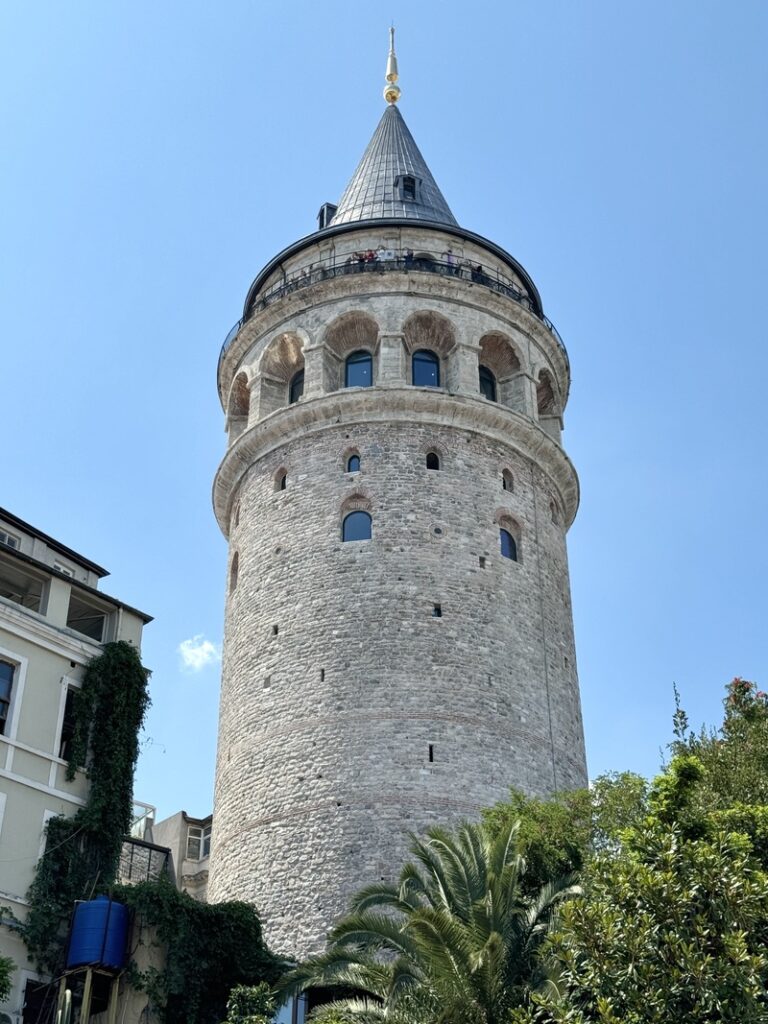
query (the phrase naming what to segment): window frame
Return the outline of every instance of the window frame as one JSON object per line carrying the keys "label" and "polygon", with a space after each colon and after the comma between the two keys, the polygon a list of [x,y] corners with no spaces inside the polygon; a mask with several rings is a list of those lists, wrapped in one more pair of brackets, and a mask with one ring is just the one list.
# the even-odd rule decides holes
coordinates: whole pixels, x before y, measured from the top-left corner
{"label": "window frame", "polygon": [[[373,357],[372,353],[364,349],[358,349],[348,355],[345,360],[344,367],[344,388],[357,387],[365,388],[372,387],[374,383],[373,372]],[[360,366],[365,363],[368,365],[369,383],[349,383],[349,377],[350,367]]]}
{"label": "window frame", "polygon": [[[514,562],[519,563],[519,557],[518,542],[510,530],[503,526],[499,526],[500,549],[501,557]],[[508,540],[507,548],[510,553],[505,552],[505,538]]]}
{"label": "window frame", "polygon": [[[441,360],[439,354],[430,349],[421,348],[414,351],[411,356],[411,385],[417,387],[428,387],[438,389],[441,387]],[[428,364],[434,367],[435,373],[435,383],[425,383],[417,382],[416,377],[416,369],[417,363],[423,366]]]}
{"label": "window frame", "polygon": [[[496,376],[490,368],[482,364],[478,366],[479,384],[479,390],[482,397],[489,401],[498,403],[498,388]],[[486,393],[489,389],[491,394]]]}
{"label": "window frame", "polygon": [[[10,674],[7,701],[5,697],[0,696],[0,737],[10,738],[10,727],[12,720],[12,710],[14,699],[15,684],[17,677],[18,664],[0,657],[0,666],[7,666],[10,670]],[[5,705],[5,714],[2,713],[2,706]]]}
{"label": "window frame", "polygon": [[[305,381],[305,368],[302,367],[293,374],[288,386],[288,405],[296,404],[303,396]],[[300,387],[300,390],[296,394],[296,389]]]}
{"label": "window frame", "polygon": [[[356,509],[352,508],[343,515],[341,527],[341,539],[342,543],[347,543],[364,542],[372,540],[372,517],[371,513],[364,509]],[[368,524],[368,536],[364,537],[346,537],[347,524],[352,518],[357,516],[364,516]]]}
{"label": "window frame", "polygon": [[[348,457],[346,463],[346,468],[345,472],[350,473],[359,473],[361,468],[361,456],[357,453],[351,453]],[[353,467],[353,463],[357,464]]]}

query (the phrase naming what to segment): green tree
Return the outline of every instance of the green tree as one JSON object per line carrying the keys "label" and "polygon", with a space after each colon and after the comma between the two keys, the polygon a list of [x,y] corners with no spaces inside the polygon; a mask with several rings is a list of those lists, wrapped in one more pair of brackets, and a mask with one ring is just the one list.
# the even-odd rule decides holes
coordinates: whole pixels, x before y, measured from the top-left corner
{"label": "green tree", "polygon": [[651,789],[648,814],[642,824],[624,831],[620,848],[596,855],[584,873],[583,894],[564,906],[558,930],[549,936],[547,950],[559,987],[533,996],[537,1008],[518,1009],[510,1020],[546,1024],[694,1024],[764,1024],[768,1019],[768,876],[755,856],[753,843],[746,833],[719,828],[716,812],[700,813],[702,790],[714,784],[700,760],[689,753],[677,755]]}
{"label": "green tree", "polygon": [[223,1024],[271,1024],[276,1008],[275,998],[269,985],[263,982],[254,986],[238,985],[231,990],[227,1003],[227,1016]]}
{"label": "green tree", "polygon": [[563,899],[575,892],[570,876],[547,884],[532,897],[524,893],[525,862],[518,849],[516,823],[501,831],[484,824],[463,826],[452,832],[434,826],[423,839],[412,838],[411,850],[416,861],[405,864],[397,886],[378,884],[362,890],[353,901],[351,911],[331,932],[327,952],[302,964],[286,978],[282,988],[287,994],[318,986],[346,990],[351,994],[323,1011],[326,1019],[366,1021],[415,1021],[419,1024],[501,1024],[512,1007],[525,1000],[531,987],[545,982],[536,954]]}

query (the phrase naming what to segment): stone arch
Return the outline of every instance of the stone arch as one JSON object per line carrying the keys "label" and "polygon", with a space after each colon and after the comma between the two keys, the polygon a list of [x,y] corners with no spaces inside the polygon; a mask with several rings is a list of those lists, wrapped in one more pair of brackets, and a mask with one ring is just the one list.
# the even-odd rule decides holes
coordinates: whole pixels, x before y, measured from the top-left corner
{"label": "stone arch", "polygon": [[508,335],[498,331],[489,331],[480,338],[479,365],[487,367],[493,374],[496,380],[497,402],[519,412],[525,412],[525,378],[523,370],[524,362],[520,349]]}
{"label": "stone arch", "polygon": [[360,490],[356,490],[346,497],[342,502],[340,508],[340,522],[349,512],[356,511],[364,511],[371,514],[372,510],[372,504],[370,499],[364,491]]}
{"label": "stone arch", "polygon": [[412,358],[415,351],[424,350],[433,352],[438,356],[440,367],[440,387],[444,388],[448,387],[452,363],[452,357],[456,347],[456,330],[448,318],[434,311],[420,311],[412,314],[406,319],[402,330],[406,351],[408,355],[408,374],[407,379],[409,384],[413,383],[412,368]]}
{"label": "stone arch", "polygon": [[542,428],[559,443],[561,434],[561,405],[555,382],[550,372],[546,369],[540,369],[537,379],[536,395],[538,420]]}
{"label": "stone arch", "polygon": [[360,470],[350,470],[349,465],[350,459],[356,458],[361,461],[361,455],[359,447],[353,445],[345,448],[341,455],[341,462],[342,468],[345,473],[350,472],[357,472]]}
{"label": "stone arch", "polygon": [[250,410],[251,390],[248,375],[244,369],[236,374],[232,384],[229,395],[227,422],[230,444],[247,428]]}
{"label": "stone arch", "polygon": [[282,465],[275,472],[272,477],[273,491],[276,492],[287,490],[288,480],[288,471],[286,466]]}
{"label": "stone arch", "polygon": [[516,555],[514,561],[522,562],[523,554],[523,532],[521,523],[505,509],[498,509],[494,517],[494,521],[500,531],[504,530],[511,535],[515,543]]}
{"label": "stone arch", "polygon": [[323,337],[323,385],[325,391],[334,391],[343,387],[345,380],[345,361],[349,355],[357,351],[370,352],[373,362],[373,377],[374,383],[376,378],[376,356],[379,338],[379,325],[371,316],[361,311],[351,311],[341,315],[330,324]]}
{"label": "stone arch", "polygon": [[259,364],[259,382],[260,388],[259,419],[289,404],[289,399],[291,383],[299,372],[304,372],[304,350],[306,338],[296,331],[286,331],[273,338],[263,351]]}

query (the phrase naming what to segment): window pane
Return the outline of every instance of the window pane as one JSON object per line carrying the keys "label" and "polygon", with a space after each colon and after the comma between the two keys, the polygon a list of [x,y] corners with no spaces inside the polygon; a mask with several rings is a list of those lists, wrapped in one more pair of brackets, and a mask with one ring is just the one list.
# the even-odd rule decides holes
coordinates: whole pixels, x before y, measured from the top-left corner
{"label": "window pane", "polygon": [[372,384],[372,356],[368,353],[363,351],[354,353],[347,358],[345,372],[345,387],[370,387]]}
{"label": "window pane", "polygon": [[439,359],[435,353],[427,350],[420,350],[414,353],[412,361],[412,382],[414,386],[440,387]]}
{"label": "window pane", "polygon": [[358,472],[360,469],[360,456],[354,455],[349,458],[347,466],[347,472]]}
{"label": "window pane", "polygon": [[367,513],[363,511],[356,511],[347,515],[343,521],[342,536],[342,541],[354,541],[367,540],[371,539],[372,531],[372,523],[371,516]]}
{"label": "window pane", "polygon": [[510,533],[504,529],[500,529],[500,541],[501,553],[503,557],[517,561],[517,555],[516,542]]}
{"label": "window pane", "polygon": [[293,378],[291,382],[289,396],[289,404],[292,404],[298,401],[301,396],[302,398],[304,387],[304,371],[300,370]]}
{"label": "window pane", "polygon": [[479,377],[480,391],[484,398],[496,402],[496,383],[494,375],[487,367],[481,366],[479,369]]}

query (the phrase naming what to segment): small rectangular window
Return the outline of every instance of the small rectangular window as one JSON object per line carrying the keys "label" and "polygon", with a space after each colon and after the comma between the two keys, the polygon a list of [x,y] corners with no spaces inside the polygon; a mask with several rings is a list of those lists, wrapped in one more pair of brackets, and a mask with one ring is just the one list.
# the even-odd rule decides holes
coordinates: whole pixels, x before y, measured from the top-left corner
{"label": "small rectangular window", "polygon": [[107,618],[107,614],[98,606],[85,599],[73,590],[70,599],[66,626],[87,636],[91,639],[100,642],[104,641]]}
{"label": "small rectangular window", "polygon": [[58,562],[54,562],[53,568],[64,575],[74,578],[75,576],[75,571],[70,567],[65,565]]}
{"label": "small rectangular window", "polygon": [[0,565],[0,596],[12,601],[32,611],[41,612],[43,604],[44,579],[18,566],[2,561]]}
{"label": "small rectangular window", "polygon": [[210,854],[211,837],[212,827],[210,824],[203,828],[202,845],[202,858],[207,858]]}
{"label": "small rectangular window", "polygon": [[434,745],[429,743],[428,752],[428,757],[429,763],[434,763]]}
{"label": "small rectangular window", "polygon": [[75,696],[76,691],[71,687],[67,689],[64,712],[60,737],[58,756],[65,760],[69,760],[72,739],[74,734],[75,722],[74,710]]}
{"label": "small rectangular window", "polygon": [[406,174],[402,179],[402,197],[406,200],[415,200],[416,196],[416,181],[414,177]]}
{"label": "small rectangular window", "polygon": [[198,861],[201,857],[201,852],[203,845],[203,828],[196,826],[188,826],[186,854],[186,859]]}
{"label": "small rectangular window", "polygon": [[483,556],[479,556],[479,566],[482,570],[486,568],[486,558]]}
{"label": "small rectangular window", "polygon": [[8,725],[10,704],[15,670],[15,665],[5,661],[0,661],[0,735],[6,735]]}
{"label": "small rectangular window", "polygon": [[433,606],[432,617],[438,618],[442,617],[442,610],[440,604],[434,604]]}
{"label": "small rectangular window", "polygon": [[272,634],[276,636],[277,634],[278,636],[279,629],[278,625],[274,624],[272,627]]}
{"label": "small rectangular window", "polygon": [[3,529],[0,529],[0,543],[10,548],[18,549],[20,539],[16,536],[7,532]]}

